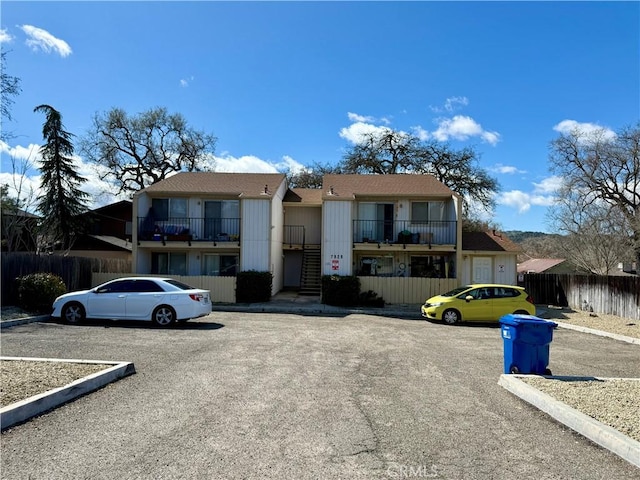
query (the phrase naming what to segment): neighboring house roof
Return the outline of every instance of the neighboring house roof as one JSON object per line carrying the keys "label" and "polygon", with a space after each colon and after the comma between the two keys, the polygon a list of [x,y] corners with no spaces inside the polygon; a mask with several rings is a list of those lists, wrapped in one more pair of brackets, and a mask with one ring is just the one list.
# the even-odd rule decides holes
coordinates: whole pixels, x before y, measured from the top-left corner
{"label": "neighboring house roof", "polygon": [[231,173],[209,172],[181,172],[148,187],[136,193],[137,196],[140,192],[153,193],[179,193],[190,194],[199,193],[213,195],[224,195],[256,197],[265,194],[265,186],[268,195],[272,195],[285,179],[285,174],[272,173]]}
{"label": "neighboring house roof", "polygon": [[104,235],[89,235],[89,237],[93,238],[101,242],[107,243],[107,244],[115,246],[127,251],[132,252],[132,243],[126,240],[121,239],[117,237]]}
{"label": "neighboring house roof", "polygon": [[522,251],[522,248],[502,233],[494,230],[493,231],[481,232],[467,232],[463,231],[462,236],[462,251],[484,251],[507,252],[518,253]]}
{"label": "neighboring house roof", "polygon": [[22,209],[17,208],[13,211],[8,211],[4,210],[2,211],[2,215],[6,216],[25,217],[30,218],[37,219],[41,218],[39,216],[31,213]]}
{"label": "neighboring house roof", "polygon": [[285,202],[313,205],[321,206],[322,202],[322,198],[323,192],[321,189],[305,188],[294,188],[287,191],[283,200]]}
{"label": "neighboring house roof", "polygon": [[106,205],[90,210],[92,212],[101,213],[105,211],[108,211],[120,208],[120,207],[125,208],[132,208],[132,202],[128,200],[122,200],[117,202]]}
{"label": "neighboring house roof", "polygon": [[561,264],[567,260],[561,259],[545,258],[537,259],[533,258],[519,264],[518,263],[517,270],[520,273],[525,273],[529,272],[538,273],[542,273],[556,266]]}
{"label": "neighboring house roof", "polygon": [[346,200],[359,196],[373,197],[377,196],[391,197],[407,196],[416,197],[451,196],[455,193],[432,175],[422,174],[389,174],[379,175],[369,174],[365,175],[353,174],[328,174],[323,176],[323,199],[331,199],[342,198]]}

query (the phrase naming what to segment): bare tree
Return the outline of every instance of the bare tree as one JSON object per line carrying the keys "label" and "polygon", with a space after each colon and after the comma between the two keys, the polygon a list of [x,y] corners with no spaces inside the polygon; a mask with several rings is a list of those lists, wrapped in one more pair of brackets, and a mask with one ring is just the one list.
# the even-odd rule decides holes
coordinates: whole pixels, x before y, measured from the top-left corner
{"label": "bare tree", "polygon": [[213,166],[212,156],[216,140],[214,136],[191,128],[181,114],[169,114],[165,108],[154,108],[134,116],[130,116],[122,109],[114,108],[108,112],[94,115],[92,128],[81,142],[81,150],[86,159],[101,167],[100,177],[113,185],[115,194],[127,193],[131,194],[164,179],[174,172],[207,170]]}
{"label": "bare tree", "polygon": [[27,184],[27,172],[34,166],[30,159],[19,161],[12,155],[11,159],[12,171],[11,184],[5,184],[0,186],[3,249],[9,252],[16,251],[28,251],[35,250],[37,242],[37,216],[31,213],[36,204],[36,196],[32,186]]}
{"label": "bare tree", "polygon": [[626,127],[613,136],[605,128],[587,132],[577,129],[562,135],[551,143],[550,161],[552,170],[563,178],[563,185],[558,196],[558,201],[550,216],[560,232],[564,233],[579,242],[569,250],[574,261],[580,261],[589,251],[592,264],[589,270],[598,272],[609,271],[613,265],[631,256],[636,260],[636,271],[640,271],[640,122],[634,127]]}
{"label": "bare tree", "polygon": [[478,165],[478,153],[471,148],[465,148],[461,150],[454,150],[447,144],[436,142],[424,142],[412,135],[388,129],[381,132],[374,132],[363,135],[361,141],[348,150],[339,166],[342,173],[364,173],[383,174],[406,173],[430,174],[467,200],[464,204],[465,214],[469,217],[471,204],[476,204],[486,211],[491,211],[495,205],[494,195],[499,189],[499,183]]}
{"label": "bare tree", "polygon": [[340,166],[332,166],[328,164],[321,164],[317,162],[312,165],[292,174],[292,173],[285,172],[288,180],[288,185],[292,188],[308,188],[317,189],[322,188],[322,179],[325,174],[337,174],[341,173]]}
{"label": "bare tree", "polygon": [[6,141],[7,139],[12,137],[12,134],[6,130],[6,121],[12,121],[11,107],[14,102],[13,97],[17,96],[21,91],[20,80],[18,77],[12,76],[6,73],[6,57],[7,51],[2,51],[0,55],[0,116],[2,119],[2,129],[0,132],[0,140]]}
{"label": "bare tree", "polygon": [[571,192],[566,192],[551,211],[555,218],[555,225],[558,230],[567,233],[560,238],[558,245],[564,257],[571,261],[578,269],[600,275],[607,275],[616,271],[619,263],[632,260],[632,251],[631,232],[625,229],[626,222],[618,210],[603,202],[590,202],[586,195],[587,201],[582,195]]}

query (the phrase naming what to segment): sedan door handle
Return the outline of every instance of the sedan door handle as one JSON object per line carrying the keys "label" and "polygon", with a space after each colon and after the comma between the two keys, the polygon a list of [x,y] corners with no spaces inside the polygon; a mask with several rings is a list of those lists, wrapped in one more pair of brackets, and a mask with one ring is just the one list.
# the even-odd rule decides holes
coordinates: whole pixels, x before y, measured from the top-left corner
{"label": "sedan door handle", "polygon": [[122,295],[118,295],[118,298],[124,298],[127,296],[123,294]]}

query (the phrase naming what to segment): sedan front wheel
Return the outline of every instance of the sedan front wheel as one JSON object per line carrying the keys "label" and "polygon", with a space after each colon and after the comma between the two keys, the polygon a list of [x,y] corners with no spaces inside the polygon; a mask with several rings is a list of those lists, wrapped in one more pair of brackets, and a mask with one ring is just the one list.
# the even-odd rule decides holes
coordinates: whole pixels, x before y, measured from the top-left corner
{"label": "sedan front wheel", "polygon": [[450,309],[446,310],[443,314],[443,321],[448,324],[452,325],[458,323],[460,320],[460,315],[456,310]]}
{"label": "sedan front wheel", "polygon": [[80,303],[74,302],[73,303],[69,303],[64,306],[61,313],[62,317],[67,323],[72,324],[76,324],[82,322],[85,318],[86,315],[83,307]]}
{"label": "sedan front wheel", "polygon": [[160,306],[155,309],[152,316],[152,320],[155,325],[161,327],[165,327],[171,325],[176,319],[176,315],[175,311],[172,307],[164,305],[165,306]]}

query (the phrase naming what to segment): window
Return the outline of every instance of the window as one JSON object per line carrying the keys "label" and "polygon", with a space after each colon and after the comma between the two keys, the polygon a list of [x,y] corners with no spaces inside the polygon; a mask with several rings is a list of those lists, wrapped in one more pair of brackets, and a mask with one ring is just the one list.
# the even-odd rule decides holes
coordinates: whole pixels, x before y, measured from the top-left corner
{"label": "window", "polygon": [[133,291],[138,292],[162,292],[164,291],[156,282],[149,280],[133,280]]}
{"label": "window", "polygon": [[187,212],[187,198],[170,198],[168,199],[152,199],[152,206],[154,211],[155,219],[162,221],[172,219],[184,219],[188,217]]}
{"label": "window", "polygon": [[202,275],[213,276],[236,276],[238,265],[238,257],[235,255],[204,254],[202,264]]}
{"label": "window", "polygon": [[428,255],[430,256],[411,256],[411,270],[410,277],[416,277],[439,278],[455,278],[454,257],[452,256]]}
{"label": "window", "polygon": [[152,253],[152,274],[187,275],[187,254],[179,252],[165,252],[161,253]]}
{"label": "window", "polygon": [[364,276],[392,276],[393,272],[393,257],[380,256],[378,257],[360,257],[360,266],[359,275]]}
{"label": "window", "polygon": [[443,221],[445,217],[445,202],[439,201],[432,202],[411,202],[411,222],[414,224],[419,223]]}
{"label": "window", "polygon": [[134,291],[133,284],[132,280],[117,280],[119,281],[114,281],[107,284],[101,287],[96,291],[99,293],[108,293],[129,292]]}

